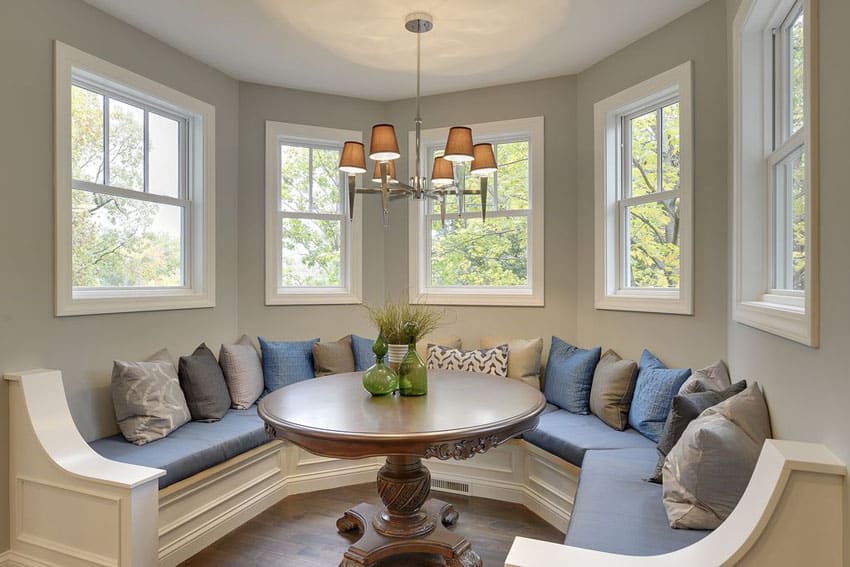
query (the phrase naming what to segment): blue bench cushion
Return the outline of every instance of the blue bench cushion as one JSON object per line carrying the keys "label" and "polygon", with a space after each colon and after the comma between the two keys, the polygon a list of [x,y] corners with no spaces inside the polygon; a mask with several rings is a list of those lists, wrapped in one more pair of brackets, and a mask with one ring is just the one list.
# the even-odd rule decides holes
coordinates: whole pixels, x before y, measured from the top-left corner
{"label": "blue bench cushion", "polygon": [[571,519],[565,541],[567,545],[613,553],[641,556],[663,554],[685,547],[705,537],[710,531],[670,529],[662,498],[662,486],[643,481],[653,472],[657,459],[657,452],[651,448],[629,449],[589,451],[585,456]]}
{"label": "blue bench cushion", "polygon": [[596,449],[645,448],[656,449],[654,443],[633,429],[617,431],[592,414],[587,415],[575,414],[562,409],[542,414],[537,429],[524,434],[524,438],[529,442],[580,467],[586,451]]}
{"label": "blue bench cushion", "polygon": [[229,410],[220,421],[211,423],[190,422],[174,431],[166,437],[141,446],[127,442],[121,434],[97,440],[90,444],[95,451],[106,458],[127,463],[165,469],[168,473],[159,479],[159,489],[163,488],[225,461],[269,441],[262,419],[258,415],[256,405],[244,410]]}

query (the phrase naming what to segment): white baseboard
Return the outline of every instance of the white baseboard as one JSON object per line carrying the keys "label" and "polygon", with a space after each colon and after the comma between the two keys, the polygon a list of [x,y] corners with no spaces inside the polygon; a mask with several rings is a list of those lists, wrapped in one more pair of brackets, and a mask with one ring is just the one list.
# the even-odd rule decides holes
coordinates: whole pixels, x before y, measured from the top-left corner
{"label": "white baseboard", "polygon": [[10,550],[0,555],[0,567],[62,567],[61,565],[30,557],[29,557],[18,552],[13,552]]}

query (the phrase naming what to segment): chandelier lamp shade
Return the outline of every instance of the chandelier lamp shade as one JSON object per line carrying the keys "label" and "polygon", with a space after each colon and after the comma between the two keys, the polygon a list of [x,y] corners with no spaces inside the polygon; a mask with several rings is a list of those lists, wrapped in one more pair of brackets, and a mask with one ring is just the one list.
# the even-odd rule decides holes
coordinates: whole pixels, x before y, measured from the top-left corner
{"label": "chandelier lamp shade", "polygon": [[[356,194],[380,194],[382,203],[384,226],[388,226],[390,200],[400,197],[439,202],[442,222],[445,226],[447,196],[452,196],[458,200],[458,215],[463,213],[465,195],[479,195],[481,202],[482,221],[486,221],[488,176],[498,169],[492,144],[484,143],[474,144],[472,129],[466,126],[454,126],[450,128],[442,156],[435,157],[430,179],[422,171],[421,127],[423,122],[420,113],[421,55],[421,36],[433,28],[433,17],[424,13],[413,13],[406,17],[405,28],[417,36],[415,144],[415,161],[408,184],[401,183],[397,178],[395,161],[401,157],[395,127],[391,124],[375,124],[372,129],[368,158],[375,162],[371,182],[377,186],[357,188],[356,175],[367,172],[364,144],[346,140],[341,155],[338,169],[347,175],[349,216],[353,219]],[[479,178],[479,190],[466,189],[465,177],[467,169],[469,175]]]}

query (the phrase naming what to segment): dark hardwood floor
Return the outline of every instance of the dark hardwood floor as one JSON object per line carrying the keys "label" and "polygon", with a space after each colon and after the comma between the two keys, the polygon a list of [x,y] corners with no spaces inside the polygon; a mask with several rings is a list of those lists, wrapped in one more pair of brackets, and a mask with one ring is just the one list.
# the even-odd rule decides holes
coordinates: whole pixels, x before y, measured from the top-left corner
{"label": "dark hardwood floor", "polygon": [[[379,504],[374,483],[291,496],[256,517],[183,563],[182,567],[337,567],[347,546],[358,536],[337,534],[335,523],[345,510],[363,501]],[[564,539],[561,533],[521,505],[438,492],[434,496],[453,504],[460,515],[456,530],[468,538],[486,566],[502,566],[515,535],[559,542]],[[411,555],[381,562],[381,567],[441,566],[445,563],[438,557]]]}

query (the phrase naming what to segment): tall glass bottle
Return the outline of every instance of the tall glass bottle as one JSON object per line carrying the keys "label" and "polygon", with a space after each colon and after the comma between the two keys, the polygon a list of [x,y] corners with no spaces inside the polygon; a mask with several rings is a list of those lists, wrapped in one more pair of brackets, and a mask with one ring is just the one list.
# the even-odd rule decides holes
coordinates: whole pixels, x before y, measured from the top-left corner
{"label": "tall glass bottle", "polygon": [[395,371],[384,363],[384,359],[388,348],[382,334],[376,339],[372,350],[376,357],[376,363],[363,374],[362,382],[365,389],[374,396],[380,396],[393,393],[398,389],[399,379]]}
{"label": "tall glass bottle", "polygon": [[399,391],[402,396],[421,396],[427,394],[427,369],[425,364],[416,351],[416,336],[415,332],[410,332],[408,351],[401,363],[399,367]]}

